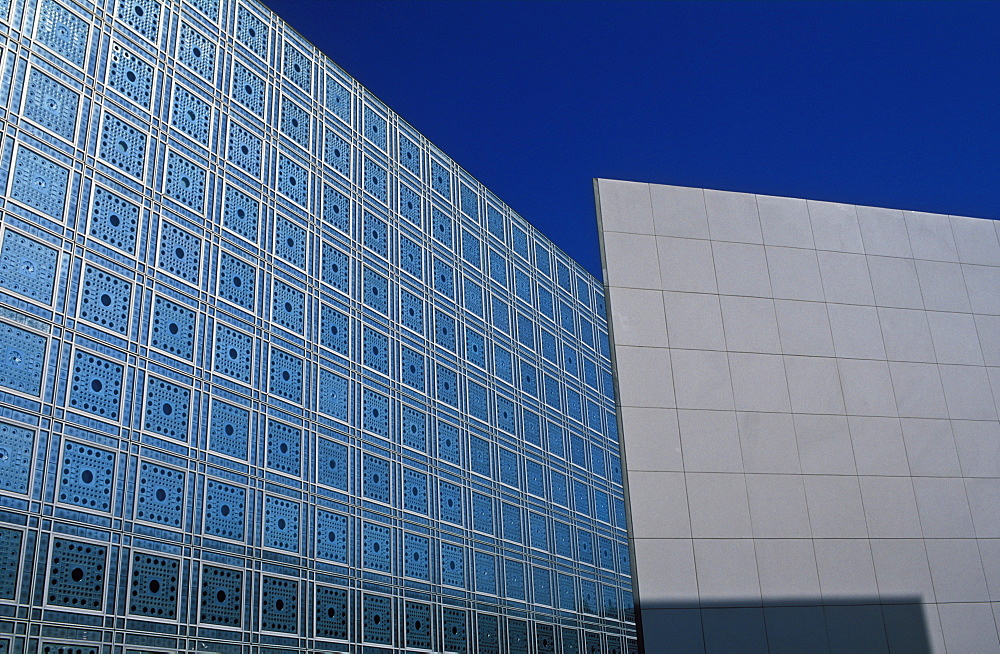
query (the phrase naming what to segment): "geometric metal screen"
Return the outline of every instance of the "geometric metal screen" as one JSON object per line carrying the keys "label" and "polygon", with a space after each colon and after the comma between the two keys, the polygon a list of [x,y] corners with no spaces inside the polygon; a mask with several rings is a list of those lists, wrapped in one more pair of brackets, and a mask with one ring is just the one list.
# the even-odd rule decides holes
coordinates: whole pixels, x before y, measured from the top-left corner
{"label": "geometric metal screen", "polygon": [[635,648],[631,588],[604,301],[599,283],[269,11],[252,1],[0,0],[0,542],[0,652],[276,652],[280,651],[625,652]]}

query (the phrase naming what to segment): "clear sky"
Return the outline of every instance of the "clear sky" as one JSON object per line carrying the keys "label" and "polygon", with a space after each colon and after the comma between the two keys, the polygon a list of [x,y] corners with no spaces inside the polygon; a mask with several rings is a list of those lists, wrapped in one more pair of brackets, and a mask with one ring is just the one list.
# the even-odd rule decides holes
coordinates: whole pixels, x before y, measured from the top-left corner
{"label": "clear sky", "polygon": [[1000,2],[900,2],[569,2],[264,0],[273,10],[595,275],[601,277],[591,178],[603,177],[790,196],[993,218],[1000,212]]}

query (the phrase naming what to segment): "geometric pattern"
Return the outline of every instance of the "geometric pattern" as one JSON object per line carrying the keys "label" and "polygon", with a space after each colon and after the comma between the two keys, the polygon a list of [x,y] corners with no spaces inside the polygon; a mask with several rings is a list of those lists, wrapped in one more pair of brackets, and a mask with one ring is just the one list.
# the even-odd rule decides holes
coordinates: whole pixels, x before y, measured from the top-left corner
{"label": "geometric pattern", "polygon": [[[0,425],[0,545],[8,531],[18,537],[0,572],[11,649],[30,651],[290,651],[389,650],[472,652],[491,646],[477,626],[495,624],[502,652],[511,618],[534,641],[542,635],[601,634],[602,647],[625,654],[634,632],[612,385],[601,286],[462,168],[255,0],[117,0],[97,5],[66,0],[0,1],[0,56],[11,101],[0,121]],[[560,579],[580,605],[557,614]],[[83,630],[107,636],[99,646],[82,637]]]}

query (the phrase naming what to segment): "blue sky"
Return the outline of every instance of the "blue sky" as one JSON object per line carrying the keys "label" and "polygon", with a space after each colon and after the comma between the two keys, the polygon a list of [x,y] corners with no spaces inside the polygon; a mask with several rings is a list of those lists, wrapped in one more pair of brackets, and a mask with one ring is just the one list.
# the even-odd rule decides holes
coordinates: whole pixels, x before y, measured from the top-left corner
{"label": "blue sky", "polygon": [[1000,217],[1000,3],[925,2],[847,3],[779,2],[519,2],[264,0],[273,10],[595,275],[601,276],[591,178],[604,177],[791,196],[985,217]]}

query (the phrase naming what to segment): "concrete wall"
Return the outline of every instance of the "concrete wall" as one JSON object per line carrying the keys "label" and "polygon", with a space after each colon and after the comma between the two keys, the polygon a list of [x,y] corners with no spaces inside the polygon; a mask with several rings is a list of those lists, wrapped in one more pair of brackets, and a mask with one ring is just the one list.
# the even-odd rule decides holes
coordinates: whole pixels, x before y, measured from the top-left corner
{"label": "concrete wall", "polygon": [[1000,421],[1000,241],[994,221],[708,190],[602,180],[595,183],[611,329],[637,606],[645,651],[1000,652]]}

